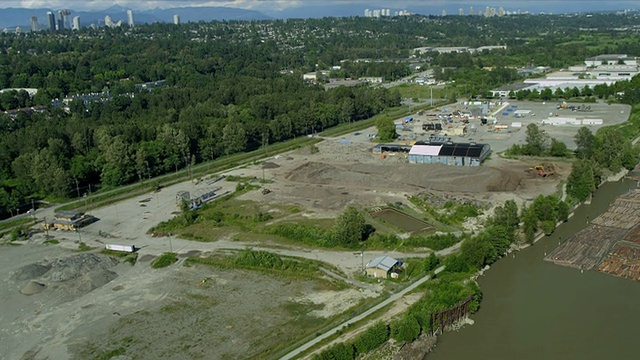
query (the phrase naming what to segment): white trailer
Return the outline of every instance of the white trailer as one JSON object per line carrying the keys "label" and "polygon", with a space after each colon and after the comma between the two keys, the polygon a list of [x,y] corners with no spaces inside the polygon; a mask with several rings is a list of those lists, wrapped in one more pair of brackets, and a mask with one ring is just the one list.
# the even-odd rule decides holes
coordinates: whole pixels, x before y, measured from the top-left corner
{"label": "white trailer", "polygon": [[135,246],[133,245],[124,245],[110,244],[106,244],[105,247],[108,250],[124,252],[128,252],[130,253],[135,251]]}
{"label": "white trailer", "polygon": [[582,122],[583,125],[602,125],[603,123],[603,119],[583,119]]}

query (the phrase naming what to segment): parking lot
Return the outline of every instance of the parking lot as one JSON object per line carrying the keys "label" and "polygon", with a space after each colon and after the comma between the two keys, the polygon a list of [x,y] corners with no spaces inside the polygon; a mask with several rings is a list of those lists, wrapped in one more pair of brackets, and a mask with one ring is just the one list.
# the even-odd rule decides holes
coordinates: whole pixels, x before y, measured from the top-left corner
{"label": "parking lot", "polygon": [[[524,144],[527,124],[535,123],[552,137],[567,144],[569,149],[575,148],[574,136],[582,125],[565,124],[561,125],[555,125],[543,124],[543,120],[550,120],[563,118],[574,119],[580,122],[585,119],[602,119],[602,125],[585,125],[594,133],[601,127],[622,123],[627,120],[630,112],[630,106],[619,104],[608,104],[603,102],[584,104],[590,107],[590,111],[573,111],[568,107],[584,105],[579,103],[567,103],[567,109],[558,108],[559,102],[533,102],[511,101],[507,104],[498,101],[487,104],[486,113],[482,113],[483,106],[461,101],[456,104],[422,112],[422,110],[411,116],[413,120],[402,129],[398,130],[401,142],[412,141],[427,141],[433,135],[455,142],[470,142],[487,143],[491,145],[493,152],[502,152],[515,144]],[[443,126],[441,131],[425,131],[422,126],[427,123],[439,123]],[[516,110],[523,112],[529,111],[526,115],[515,117]],[[467,122],[464,133],[458,134],[460,128]],[[486,125],[481,124],[483,116],[488,120]],[[396,123],[400,123],[405,119],[398,119]],[[375,132],[375,128],[363,132],[371,131]],[[458,113],[471,115],[454,115]]]}

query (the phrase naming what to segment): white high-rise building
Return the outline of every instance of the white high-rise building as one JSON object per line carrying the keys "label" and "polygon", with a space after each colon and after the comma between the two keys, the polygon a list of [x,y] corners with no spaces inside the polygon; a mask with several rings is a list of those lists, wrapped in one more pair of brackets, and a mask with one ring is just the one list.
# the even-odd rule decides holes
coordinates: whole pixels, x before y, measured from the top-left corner
{"label": "white high-rise building", "polygon": [[469,11],[469,15],[475,15],[475,13],[473,7],[474,6],[470,6]]}
{"label": "white high-rise building", "polygon": [[128,27],[133,28],[134,26],[134,20],[133,11],[131,10],[127,10]]}
{"label": "white high-rise building", "polygon": [[381,16],[380,11],[379,9],[375,9],[374,11],[373,9],[373,15],[371,16],[378,18]]}
{"label": "white high-rise building", "polygon": [[80,16],[76,16],[73,18],[72,29],[73,30],[77,31],[80,30]]}
{"label": "white high-rise building", "polygon": [[108,27],[113,27],[114,25],[112,20],[110,16],[108,15],[106,15],[105,18],[104,23],[105,21],[105,26]]}
{"label": "white high-rise building", "polygon": [[444,8],[442,11],[442,15],[443,17],[447,15],[446,11]]}
{"label": "white high-rise building", "polygon": [[464,10],[463,8],[459,8],[458,14],[459,16],[463,16],[464,14]]}
{"label": "white high-rise building", "polygon": [[174,14],[173,17],[173,22],[175,25],[179,25],[180,23],[180,18],[179,14]]}

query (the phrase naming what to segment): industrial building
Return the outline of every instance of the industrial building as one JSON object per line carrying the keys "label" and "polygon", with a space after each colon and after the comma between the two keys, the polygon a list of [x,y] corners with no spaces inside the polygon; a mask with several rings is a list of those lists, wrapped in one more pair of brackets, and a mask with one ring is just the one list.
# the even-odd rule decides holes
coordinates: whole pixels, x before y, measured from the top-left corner
{"label": "industrial building", "polygon": [[53,220],[43,222],[43,227],[47,230],[52,229],[56,230],[75,231],[80,228],[88,225],[98,220],[98,219],[91,215],[85,214],[84,212],[74,211],[59,211],[55,213]]}
{"label": "industrial building", "polygon": [[388,256],[382,256],[378,257],[366,264],[365,271],[367,275],[376,278],[387,278],[391,275],[392,278],[397,278],[397,273],[394,271],[400,269],[402,265],[400,261]]}
{"label": "industrial building", "polygon": [[490,145],[486,144],[470,143],[461,143],[447,142],[445,143],[417,143],[411,147],[408,155],[409,163],[416,164],[441,164],[457,166],[479,166],[486,158],[490,153]]}

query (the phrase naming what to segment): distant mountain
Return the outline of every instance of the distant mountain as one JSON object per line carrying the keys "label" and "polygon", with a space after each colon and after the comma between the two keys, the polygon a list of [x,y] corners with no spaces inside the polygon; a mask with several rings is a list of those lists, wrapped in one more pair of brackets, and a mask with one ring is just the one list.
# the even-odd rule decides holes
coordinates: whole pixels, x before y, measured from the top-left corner
{"label": "distant mountain", "polygon": [[[258,11],[224,7],[180,7],[182,8],[155,9],[140,11],[134,11],[134,23],[173,22],[173,15],[178,14],[181,22],[192,22],[222,20],[266,20],[271,18]],[[48,28],[46,13],[51,11],[57,14],[57,10],[43,8],[39,9],[7,8],[0,11],[0,29],[5,28],[12,29],[18,26],[27,32],[30,28],[30,16],[37,16],[40,29]],[[92,23],[100,26],[104,25],[104,19],[106,15],[110,16],[114,22],[121,20],[125,23],[127,22],[127,9],[119,5],[115,5],[103,10],[75,12],[71,9],[70,19],[79,15],[82,26],[87,26]]]}

